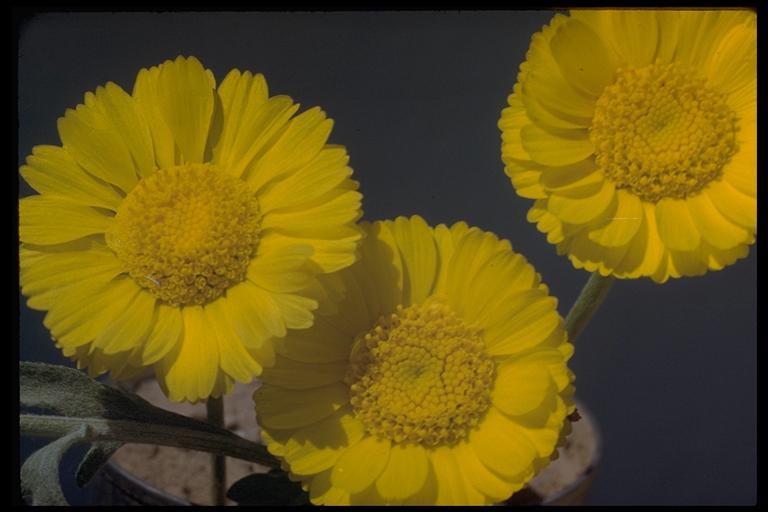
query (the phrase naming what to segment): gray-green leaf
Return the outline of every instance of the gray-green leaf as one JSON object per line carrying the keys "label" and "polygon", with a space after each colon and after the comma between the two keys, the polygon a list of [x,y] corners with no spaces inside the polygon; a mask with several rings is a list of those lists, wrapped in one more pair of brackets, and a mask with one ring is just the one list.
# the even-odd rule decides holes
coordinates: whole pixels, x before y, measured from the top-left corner
{"label": "gray-green leaf", "polygon": [[[134,394],[104,385],[73,369],[40,363],[22,362],[20,366],[20,399],[22,409],[28,409],[19,416],[20,431],[25,435],[57,438],[52,443],[34,454],[25,462],[23,472],[25,494],[31,495],[36,504],[65,504],[58,478],[58,465],[64,452],[76,442],[88,442],[92,445],[78,468],[76,478],[78,485],[83,486],[122,444],[131,442],[169,446],[198,450],[242,459],[272,467],[279,467],[279,462],[267,452],[265,447],[242,438],[225,429],[156,407]],[[54,414],[40,413],[37,408]]]}
{"label": "gray-green leaf", "polygon": [[62,491],[59,476],[59,466],[64,455],[74,444],[87,440],[88,431],[86,425],[81,425],[79,428],[49,444],[35,452],[26,460],[21,469],[20,475],[22,495],[31,498],[32,505],[68,505]]}

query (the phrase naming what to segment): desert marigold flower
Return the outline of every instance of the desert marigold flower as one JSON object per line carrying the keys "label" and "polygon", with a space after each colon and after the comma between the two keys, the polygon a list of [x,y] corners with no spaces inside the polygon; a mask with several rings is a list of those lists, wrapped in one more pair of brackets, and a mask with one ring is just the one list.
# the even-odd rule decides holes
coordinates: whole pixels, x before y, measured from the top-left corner
{"label": "desert marigold flower", "polygon": [[747,255],[756,233],[756,15],[744,10],[702,11],[630,11],[590,10],[556,16],[534,37],[498,126],[503,132],[502,159],[518,195],[536,200],[528,216],[557,248],[559,254],[567,253],[576,267],[622,278],[649,276],[656,282],[718,270]]}
{"label": "desert marigold flower", "polygon": [[338,274],[347,293],[335,313],[319,315],[311,329],[292,332],[276,343],[276,364],[262,373],[263,384],[254,394],[257,416],[270,452],[281,458],[292,479],[301,480],[314,504],[488,504],[506,499],[549,462],[568,423],[566,417],[572,410],[572,375],[565,363],[572,353],[553,299],[533,268],[502,239],[462,223],[431,229],[419,216],[363,225],[367,235],[362,243],[361,260]]}
{"label": "desert marigold flower", "polygon": [[230,391],[233,381],[248,382],[275,359],[269,338],[283,336],[288,328],[302,329],[312,325],[314,311],[327,294],[318,278],[354,263],[359,231],[360,199],[344,147],[325,144],[333,124],[318,107],[294,116],[299,107],[287,96],[269,96],[264,76],[232,70],[217,87],[214,77],[196,58],[179,58],[139,72],[131,95],[112,82],[86,95],[84,102],[57,122],[62,146],[36,146],[19,172],[39,194],[20,200],[20,261],[22,290],[31,308],[47,311],[44,323],[63,352],[95,375],[109,370],[116,379],[132,375],[151,364],[170,399],[195,401]]}

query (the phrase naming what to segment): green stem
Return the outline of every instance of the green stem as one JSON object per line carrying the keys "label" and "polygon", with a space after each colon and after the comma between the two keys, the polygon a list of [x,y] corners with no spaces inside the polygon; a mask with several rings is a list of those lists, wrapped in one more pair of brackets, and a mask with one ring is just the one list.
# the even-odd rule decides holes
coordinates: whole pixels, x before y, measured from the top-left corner
{"label": "green stem", "polygon": [[[213,471],[212,488],[212,497],[213,503],[217,506],[224,506],[226,503],[226,459],[224,455],[215,453],[211,455]],[[221,428],[225,428],[224,415],[224,407],[223,398],[215,398],[211,397],[206,402],[207,416],[209,423]]]}
{"label": "green stem", "polygon": [[568,334],[570,343],[575,343],[576,339],[586,326],[596,311],[604,300],[609,290],[615,279],[610,276],[601,276],[598,272],[594,272],[586,283],[565,319],[565,329]]}

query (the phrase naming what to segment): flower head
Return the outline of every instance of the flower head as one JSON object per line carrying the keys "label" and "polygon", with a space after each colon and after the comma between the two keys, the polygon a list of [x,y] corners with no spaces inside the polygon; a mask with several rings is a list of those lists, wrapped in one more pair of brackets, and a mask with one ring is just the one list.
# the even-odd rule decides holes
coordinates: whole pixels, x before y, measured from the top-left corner
{"label": "flower head", "polygon": [[20,200],[20,258],[22,290],[31,308],[47,311],[44,323],[63,352],[95,375],[109,370],[116,379],[129,376],[150,365],[170,399],[193,401],[227,393],[235,381],[248,382],[275,359],[270,339],[312,325],[313,312],[328,293],[319,281],[323,275],[353,264],[360,233],[355,223],[360,214],[360,201],[344,147],[325,144],[333,124],[318,107],[294,116],[299,108],[288,96],[269,96],[264,76],[232,70],[217,87],[214,77],[196,58],[179,58],[139,72],[131,95],[112,82],[86,95],[84,102],[58,120],[62,146],[36,146],[19,172],[39,194]]}
{"label": "flower head", "polygon": [[503,134],[502,157],[518,195],[536,200],[527,217],[556,245],[559,254],[566,253],[576,267],[624,278],[647,276],[660,283],[671,277],[698,275],[727,266],[746,255],[756,233],[756,16],[752,11],[590,10],[555,16],[551,23],[535,34],[499,124]]}
{"label": "flower head", "polygon": [[271,453],[282,458],[293,479],[301,480],[314,504],[488,504],[506,499],[551,460],[572,409],[572,375],[565,363],[572,353],[553,299],[531,265],[511,249],[510,243],[464,223],[432,228],[417,216],[363,225],[367,235],[362,244],[361,260],[338,274],[347,292],[336,313],[318,315],[312,329],[292,332],[276,343],[276,365],[262,373],[263,384],[254,395],[258,420]]}

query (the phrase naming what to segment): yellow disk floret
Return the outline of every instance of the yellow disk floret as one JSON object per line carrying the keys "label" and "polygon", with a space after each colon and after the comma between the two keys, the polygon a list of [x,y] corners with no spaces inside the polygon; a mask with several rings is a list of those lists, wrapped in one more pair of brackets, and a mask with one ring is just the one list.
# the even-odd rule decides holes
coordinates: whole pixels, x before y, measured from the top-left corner
{"label": "yellow disk floret", "polygon": [[128,269],[131,276],[139,285],[147,289],[159,299],[170,305],[199,305],[207,303],[221,296],[228,287],[245,279],[248,265],[257,248],[261,216],[257,199],[241,180],[231,176],[208,164],[187,164],[159,171],[142,180],[126,197],[117,213],[113,229],[107,233],[107,242]]}
{"label": "yellow disk floret", "polygon": [[643,200],[655,203],[664,198],[683,198],[698,192],[719,176],[723,167],[737,151],[736,138],[738,131],[735,113],[727,106],[724,96],[706,87],[703,80],[696,78],[693,72],[676,63],[663,65],[657,63],[638,69],[618,70],[616,82],[606,87],[596,104],[595,113],[590,130],[590,138],[595,148],[596,164],[617,187],[627,189]]}
{"label": "yellow disk floret", "polygon": [[399,305],[393,313],[381,317],[372,329],[357,337],[352,353],[346,381],[350,387],[351,403],[357,416],[371,434],[400,443],[416,443],[424,445],[453,444],[464,438],[489,406],[494,367],[493,361],[485,354],[483,341],[478,332],[467,326],[447,305],[433,303],[406,307]]}

